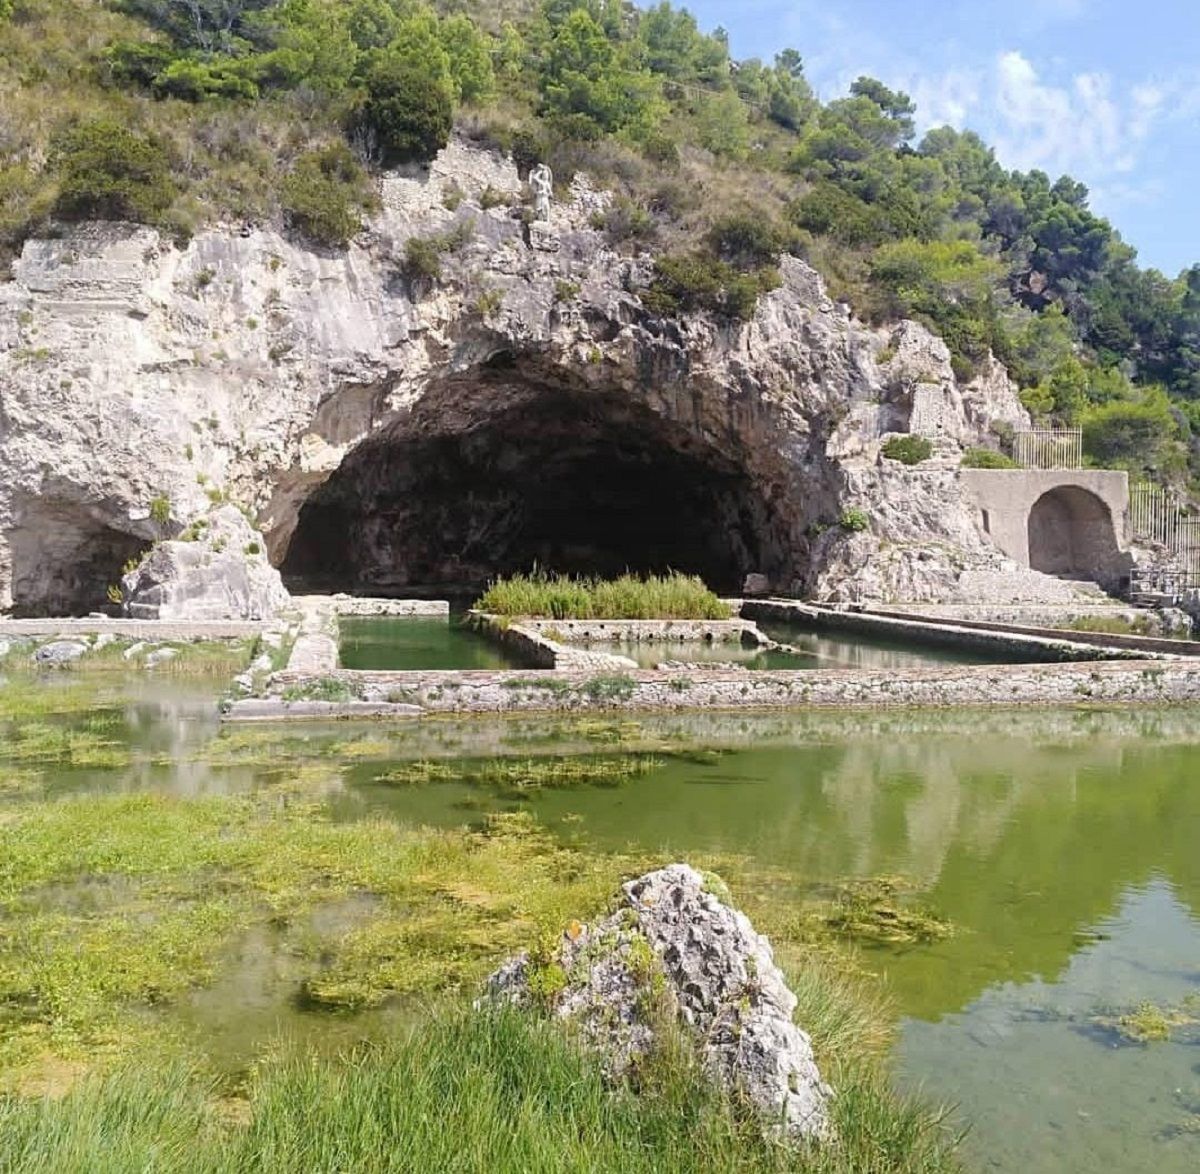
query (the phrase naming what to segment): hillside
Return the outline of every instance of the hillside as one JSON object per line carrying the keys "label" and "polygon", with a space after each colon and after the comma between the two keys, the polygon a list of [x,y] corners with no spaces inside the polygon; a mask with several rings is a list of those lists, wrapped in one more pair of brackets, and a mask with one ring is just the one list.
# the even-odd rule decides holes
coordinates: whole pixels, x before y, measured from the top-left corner
{"label": "hillside", "polygon": [[769,63],[731,60],[723,37],[703,34],[687,13],[663,4],[644,12],[611,0],[441,4],[436,10],[416,0],[0,0],[0,266],[12,259],[24,240],[68,219],[129,219],[154,224],[184,240],[207,222],[279,223],[329,249],[343,247],[375,203],[374,170],[428,161],[457,127],[474,140],[510,151],[522,166],[544,158],[564,187],[578,169],[618,192],[601,225],[614,246],[658,254],[656,274],[643,300],[659,314],[708,313],[735,320],[751,315],[759,293],[778,284],[777,255],[791,251],[821,271],[834,294],[871,322],[916,317],[944,336],[963,379],[993,351],[1008,365],[1027,407],[1043,422],[1083,427],[1088,458],[1183,487],[1196,480],[1200,458],[1200,265],[1174,279],[1137,267],[1135,251],[1089,209],[1087,189],[1068,178],[1007,172],[977,136],[941,128],[915,141],[912,101],[870,78],[860,78],[848,96],[820,105],[805,80],[800,46]]}

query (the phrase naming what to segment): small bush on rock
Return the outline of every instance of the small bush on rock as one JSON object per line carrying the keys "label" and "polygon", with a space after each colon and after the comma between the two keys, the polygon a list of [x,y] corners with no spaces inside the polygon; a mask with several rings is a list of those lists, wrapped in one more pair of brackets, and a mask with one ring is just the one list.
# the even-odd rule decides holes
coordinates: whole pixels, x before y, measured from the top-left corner
{"label": "small bush on rock", "polygon": [[58,215],[73,219],[101,219],[153,223],[159,220],[178,194],[172,178],[167,149],[159,139],[143,135],[112,119],[94,119],[76,125],[57,137],[49,164],[59,179],[59,192],[55,208]]}
{"label": "small bush on rock", "polygon": [[996,450],[984,448],[975,448],[965,451],[961,463],[963,468],[989,469],[1012,469],[1018,467],[1015,461]]}
{"label": "small bush on rock", "polygon": [[865,531],[869,525],[869,519],[866,513],[861,509],[852,507],[844,510],[839,519],[839,525],[844,531],[856,533]]}
{"label": "small bush on rock", "polygon": [[344,247],[362,228],[362,211],[371,206],[374,198],[369,178],[347,146],[339,143],[302,154],[282,185],[281,202],[285,215],[292,226],[315,242],[332,247]]}
{"label": "small bush on rock", "polygon": [[367,97],[361,112],[362,127],[377,141],[383,163],[388,165],[412,162],[429,162],[448,143],[453,121],[453,87],[444,57],[424,59],[413,50],[392,50],[379,59],[367,77]]}
{"label": "small bush on rock", "polygon": [[910,467],[930,458],[933,451],[933,445],[927,438],[909,435],[893,437],[886,441],[882,448],[882,454],[886,458],[898,461]]}

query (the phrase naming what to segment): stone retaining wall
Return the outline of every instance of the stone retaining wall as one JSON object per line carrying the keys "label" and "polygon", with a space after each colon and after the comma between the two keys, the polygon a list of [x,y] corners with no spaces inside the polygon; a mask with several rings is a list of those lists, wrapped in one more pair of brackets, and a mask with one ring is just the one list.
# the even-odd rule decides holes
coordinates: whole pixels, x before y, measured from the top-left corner
{"label": "stone retaining wall", "polygon": [[812,630],[863,635],[911,643],[983,652],[993,656],[1010,657],[1014,662],[1027,663],[1112,659],[1159,659],[1168,654],[1150,650],[1122,648],[1104,641],[1101,647],[1081,639],[1023,634],[1015,629],[1003,630],[986,626],[973,626],[945,621],[930,622],[899,615],[891,616],[870,612],[842,610],[783,600],[746,601],[742,612],[752,619],[791,622]]}
{"label": "stone retaining wall", "polygon": [[[552,638],[535,622],[525,621],[510,623],[498,617],[480,613],[472,613],[471,620],[476,629],[517,656],[531,667],[550,670],[607,671],[622,671],[636,667],[635,662],[627,658],[568,645]],[[547,620],[544,628],[553,631]]]}
{"label": "stone retaining wall", "polygon": [[745,619],[719,620],[563,620],[522,618],[519,622],[521,626],[543,634],[567,644],[642,643],[751,643],[755,645],[768,643],[754,624]]}
{"label": "stone retaining wall", "polygon": [[[1112,704],[1156,705],[1200,702],[1200,665],[1184,660],[1163,660],[987,666],[953,666],[903,671],[820,670],[775,672],[711,672],[683,675],[654,671],[606,674],[528,672],[338,672],[331,675],[343,682],[356,698],[344,716],[358,716],[366,702],[374,716],[412,716],[414,706],[429,714],[620,711],[728,710],[915,707],[922,708]],[[276,697],[272,706],[259,699],[249,711],[245,702],[233,704],[226,715],[232,720],[276,720],[314,716]],[[277,673],[275,687],[301,693],[307,679],[302,673]],[[334,705],[320,716],[343,716]]]}
{"label": "stone retaining wall", "polygon": [[242,639],[262,634],[268,625],[262,622],[222,621],[155,621],[100,617],[80,618],[16,619],[0,619],[0,637],[77,637],[87,635],[110,635],[129,640],[151,640],[183,642]]}
{"label": "stone retaining wall", "polygon": [[1191,630],[1191,618],[1181,609],[1150,610],[1114,602],[1109,604],[1067,605],[1027,604],[997,605],[964,605],[926,603],[916,604],[892,603],[871,609],[877,612],[913,618],[929,618],[1016,627],[1064,630],[1071,630],[1076,621],[1113,620],[1130,624],[1141,623],[1150,627],[1149,635],[1189,634]]}
{"label": "stone retaining wall", "polygon": [[1003,625],[998,628],[996,624],[962,619],[945,619],[938,617],[904,615],[886,610],[871,608],[867,615],[906,620],[919,620],[924,623],[942,624],[973,630],[1032,636],[1044,639],[1090,645],[1110,652],[1114,649],[1145,653],[1160,653],[1172,656],[1200,656],[1200,642],[1132,634],[1107,633],[1067,630],[1051,627],[1012,625]]}
{"label": "stone retaining wall", "polygon": [[341,594],[326,596],[297,596],[294,601],[302,607],[313,605],[330,607],[336,615],[352,617],[439,618],[450,618],[450,604],[446,601],[358,597]]}

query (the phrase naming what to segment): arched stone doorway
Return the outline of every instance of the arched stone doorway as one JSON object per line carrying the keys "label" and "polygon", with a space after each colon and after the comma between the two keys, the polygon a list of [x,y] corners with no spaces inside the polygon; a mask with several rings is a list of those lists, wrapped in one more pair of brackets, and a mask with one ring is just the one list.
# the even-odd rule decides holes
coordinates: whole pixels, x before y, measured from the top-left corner
{"label": "arched stone doorway", "polygon": [[787,582],[794,575],[804,521],[791,516],[796,498],[785,483],[778,446],[769,443],[768,424],[709,420],[691,398],[666,402],[619,386],[595,388],[563,368],[540,365],[536,356],[504,355],[429,387],[410,412],[363,440],[302,506],[280,567],[292,588],[386,594],[476,588],[494,576],[534,567],[579,574],[680,571],[699,574],[713,589],[735,594],[749,572],[760,572]]}
{"label": "arched stone doorway", "polygon": [[1028,522],[1029,561],[1032,569],[1056,576],[1092,580],[1107,586],[1120,576],[1121,557],[1113,518],[1108,506],[1093,492],[1074,486],[1061,486],[1041,495],[1030,511]]}

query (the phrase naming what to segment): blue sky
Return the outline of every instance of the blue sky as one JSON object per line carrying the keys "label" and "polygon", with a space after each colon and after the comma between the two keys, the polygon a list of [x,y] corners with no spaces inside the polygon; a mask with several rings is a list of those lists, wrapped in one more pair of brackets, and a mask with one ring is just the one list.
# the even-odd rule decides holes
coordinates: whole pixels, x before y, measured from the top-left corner
{"label": "blue sky", "polygon": [[726,27],[734,56],[770,58],[784,46],[801,52],[810,80],[824,101],[840,95],[863,72],[909,92],[918,101],[920,129],[947,123],[976,130],[995,148],[1003,165],[1071,175],[1089,185],[1094,209],[1109,218],[1127,241],[1138,249],[1140,260],[1172,275],[1200,258],[1200,0],[907,0],[682,0],[704,28]]}

